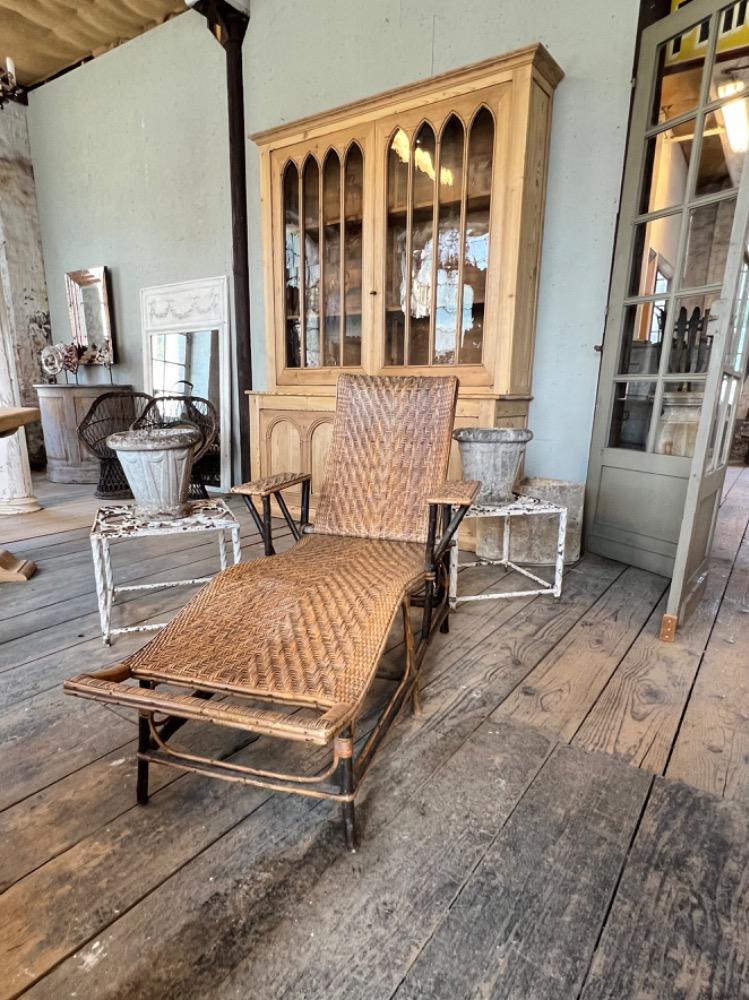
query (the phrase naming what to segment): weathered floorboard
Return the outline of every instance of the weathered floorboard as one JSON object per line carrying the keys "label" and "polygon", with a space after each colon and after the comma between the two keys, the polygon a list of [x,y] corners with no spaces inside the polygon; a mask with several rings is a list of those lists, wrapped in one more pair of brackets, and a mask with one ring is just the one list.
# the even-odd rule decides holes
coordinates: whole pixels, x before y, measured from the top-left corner
{"label": "weathered floorboard", "polygon": [[749,800],[749,537],[745,537],[733,570],[675,746],[667,771],[667,777],[681,780],[718,795]]}
{"label": "weathered floorboard", "polygon": [[[29,996],[63,996],[80,985],[80,967],[89,968],[85,984],[91,996],[121,995],[133,1000],[236,996],[236,992],[265,998],[295,996],[386,997],[396,988],[399,976],[425,940],[546,758],[551,746],[543,735],[506,724],[489,732],[486,725],[416,788],[400,754],[385,754],[364,786],[369,797],[381,807],[375,836],[369,815],[358,854],[342,853],[325,814],[294,799],[277,796],[109,928],[98,939],[53,971]],[[411,799],[398,808],[384,800],[402,776],[410,786]],[[380,975],[390,976],[386,989]],[[477,755],[485,765],[476,769]]]}
{"label": "weathered floorboard", "polygon": [[536,726],[563,741],[570,741],[617,666],[638,635],[667,586],[667,581],[659,576],[630,567],[615,582],[594,606],[509,696],[495,713],[496,718],[509,718]]}
{"label": "weathered floorboard", "polygon": [[745,1000],[749,995],[749,814],[740,804],[721,800],[680,783],[657,779],[640,827],[582,995],[582,1000],[671,1000]]}
{"label": "weathered floorboard", "polygon": [[581,986],[652,780],[645,774],[604,755],[587,755],[573,748],[559,746],[532,785],[396,993],[397,1000],[481,997],[547,1000],[576,997]]}
{"label": "weathered floorboard", "polygon": [[573,744],[592,751],[599,750],[620,755],[635,765],[660,774],[665,770],[691,688],[722,601],[728,579],[749,518],[749,496],[737,491],[725,504],[718,522],[705,593],[702,600],[687,623],[678,630],[674,643],[664,643],[658,637],[661,616],[665,610],[665,596],[654,611],[650,619],[604,689],[573,739]]}

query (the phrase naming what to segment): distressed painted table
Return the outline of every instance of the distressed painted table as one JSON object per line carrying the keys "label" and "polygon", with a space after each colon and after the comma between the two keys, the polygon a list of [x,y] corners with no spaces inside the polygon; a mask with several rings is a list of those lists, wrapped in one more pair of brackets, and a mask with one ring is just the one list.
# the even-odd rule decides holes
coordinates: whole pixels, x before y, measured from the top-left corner
{"label": "distressed painted table", "polygon": [[230,533],[234,564],[240,563],[240,523],[222,499],[192,501],[189,515],[181,518],[146,519],[135,516],[132,505],[113,505],[100,508],[96,515],[90,535],[103,640],[109,646],[113,635],[129,632],[158,630],[167,623],[150,624],[111,628],[111,613],[116,595],[124,592],[143,591],[207,583],[211,576],[154,583],[114,586],[110,545],[117,541],[145,537],[190,533],[216,532],[218,536],[220,565],[222,570],[227,568],[226,533]]}
{"label": "distressed painted table", "polygon": [[[548,594],[557,598],[561,596],[567,521],[567,508],[521,494],[514,494],[513,499],[501,504],[476,504],[466,513],[466,518],[501,518],[505,520],[505,529],[503,534],[502,559],[485,559],[461,564],[462,568],[486,565],[501,565],[528,578],[538,586],[529,589],[486,593],[467,596],[457,596],[459,544],[457,531],[452,541],[450,555],[449,602],[453,610],[460,603],[475,601]],[[553,582],[549,582],[511,561],[509,557],[512,519],[552,514],[558,516],[559,522],[554,578]]]}

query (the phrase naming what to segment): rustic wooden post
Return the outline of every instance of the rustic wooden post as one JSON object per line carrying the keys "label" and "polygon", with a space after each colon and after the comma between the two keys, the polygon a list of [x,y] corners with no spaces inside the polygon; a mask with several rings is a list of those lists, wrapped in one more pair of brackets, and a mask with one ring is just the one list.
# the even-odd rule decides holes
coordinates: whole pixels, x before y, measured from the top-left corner
{"label": "rustic wooden post", "polygon": [[186,0],[187,4],[205,17],[210,31],[226,51],[232,234],[234,293],[234,345],[237,380],[240,440],[241,479],[250,479],[249,460],[249,410],[245,396],[252,387],[248,237],[242,51],[242,44],[250,18],[241,0],[235,0],[236,5],[225,0]]}

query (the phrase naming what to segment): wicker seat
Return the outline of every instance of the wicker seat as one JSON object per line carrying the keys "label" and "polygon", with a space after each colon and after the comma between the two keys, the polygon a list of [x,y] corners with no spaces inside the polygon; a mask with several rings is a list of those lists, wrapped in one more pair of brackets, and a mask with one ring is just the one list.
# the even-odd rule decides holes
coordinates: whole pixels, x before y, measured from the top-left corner
{"label": "wicker seat", "polygon": [[93,403],[77,429],[78,438],[96,455],[100,463],[99,479],[94,496],[105,499],[124,499],[133,497],[126,477],[116,453],[107,446],[106,441],[111,434],[127,430],[142,414],[151,402],[152,397],[145,393],[129,391],[115,391],[100,395]]}
{"label": "wicker seat", "polygon": [[188,423],[194,424],[202,434],[202,439],[194,452],[189,495],[190,499],[208,499],[203,473],[211,469],[211,475],[204,478],[212,478],[213,468],[218,451],[218,419],[215,407],[208,399],[190,395],[167,395],[155,397],[145,409],[131,425],[132,429],[161,428]]}
{"label": "wicker seat", "polygon": [[[249,784],[342,801],[347,844],[354,846],[354,793],[385,731],[407,698],[416,706],[419,669],[434,628],[447,625],[447,558],[449,541],[476,494],[479,483],[445,483],[457,387],[454,377],[381,379],[346,375],[339,377],[337,406],[326,480],[318,500],[316,525],[289,552],[229,568],[204,587],[153,640],[114,669],[69,679],[64,686],[69,693],[139,710],[140,718],[138,800],[147,801],[147,765],[154,760]],[[311,777],[269,771],[193,756],[170,746],[168,739],[186,720],[198,720],[332,749],[328,765]],[[384,645],[399,610],[403,618],[405,666],[371,736],[354,760],[354,728],[375,676]],[[248,503],[309,478],[296,473],[247,484],[237,489]],[[410,613],[411,603],[424,603],[420,637],[413,634]]]}

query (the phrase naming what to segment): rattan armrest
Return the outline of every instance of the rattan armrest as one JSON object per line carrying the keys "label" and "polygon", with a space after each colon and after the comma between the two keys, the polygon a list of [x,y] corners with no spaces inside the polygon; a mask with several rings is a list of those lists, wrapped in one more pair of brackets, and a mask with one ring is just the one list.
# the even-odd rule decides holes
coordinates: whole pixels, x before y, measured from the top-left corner
{"label": "rattan armrest", "polygon": [[428,497],[428,504],[445,505],[463,507],[470,507],[474,501],[481,487],[481,483],[477,481],[447,481],[439,489]]}
{"label": "rattan armrest", "polygon": [[274,475],[231,487],[231,492],[240,495],[264,497],[310,480],[312,474],[291,472]]}

